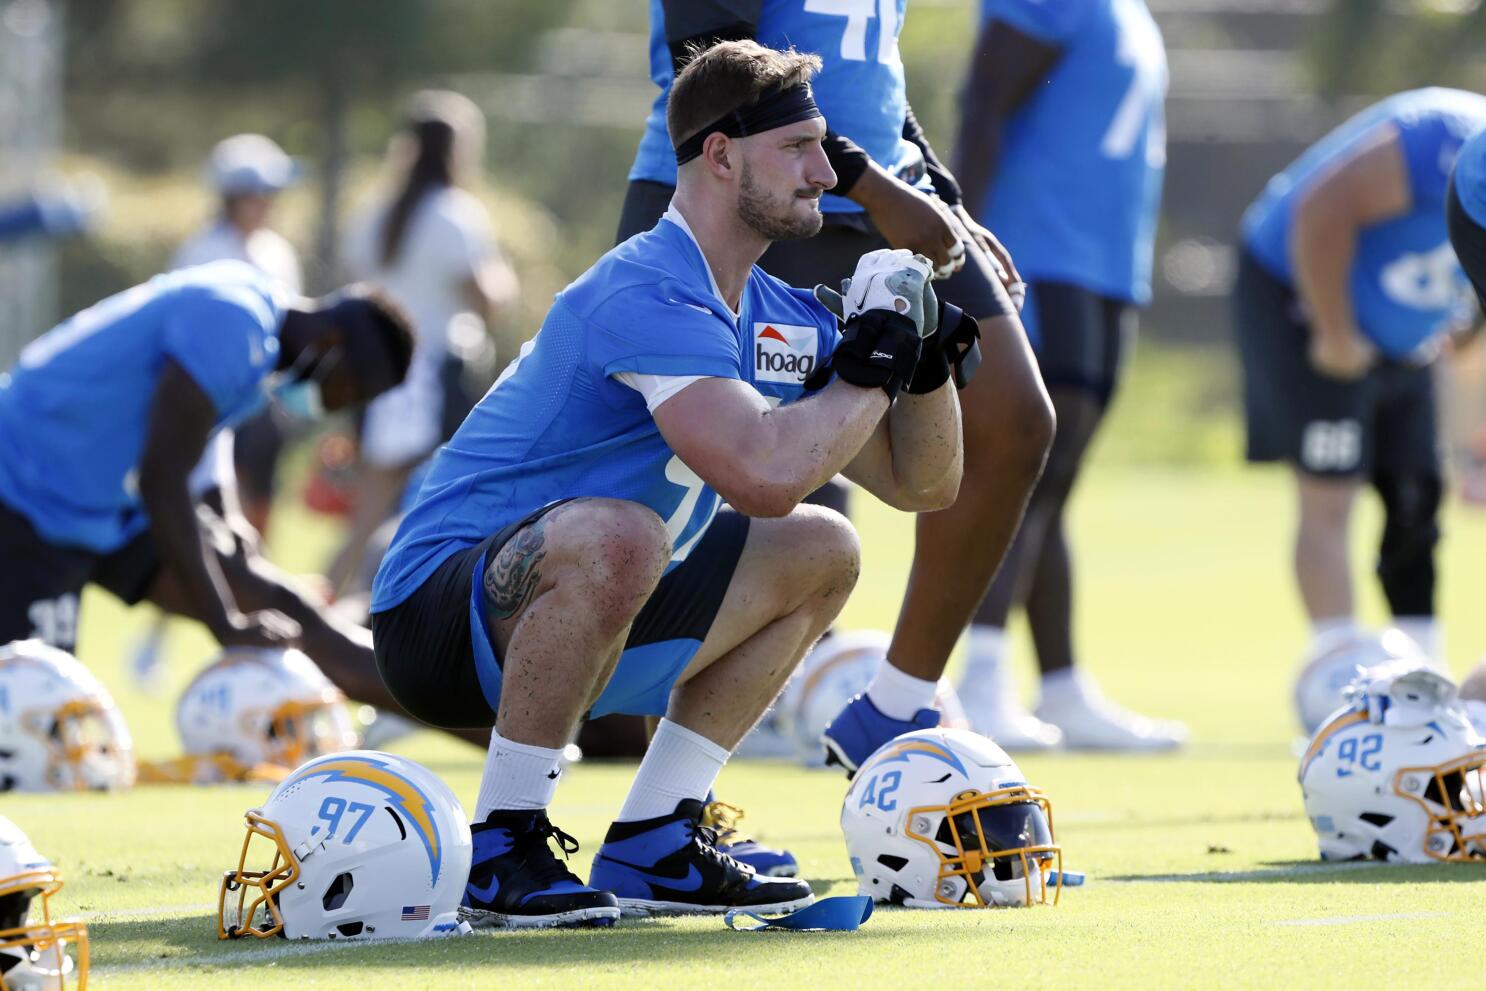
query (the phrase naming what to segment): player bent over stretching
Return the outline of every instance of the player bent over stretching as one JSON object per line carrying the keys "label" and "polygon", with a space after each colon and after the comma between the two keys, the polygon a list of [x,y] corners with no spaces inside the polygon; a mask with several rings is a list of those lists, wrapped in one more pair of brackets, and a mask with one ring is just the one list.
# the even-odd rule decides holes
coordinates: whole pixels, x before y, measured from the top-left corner
{"label": "player bent over stretching", "polygon": [[[856,534],[843,517],[800,500],[839,471],[904,510],[949,506],[961,477],[960,411],[938,335],[920,343],[938,321],[927,261],[900,250],[865,255],[847,295],[845,337],[827,307],[753,266],[772,241],[815,234],[822,222],[817,200],[836,181],[820,143],[827,129],[808,88],[817,58],[740,41],[716,46],[687,65],[669,98],[668,125],[682,167],[673,206],[655,228],[614,249],[557,297],[540,332],[439,453],[377,576],[372,607],[377,658],[390,688],[415,715],[444,726],[495,726],[474,817],[475,857],[463,907],[475,924],[520,926],[611,922],[621,910],[707,912],[739,906],[786,911],[812,900],[805,881],[762,877],[716,850],[700,820],[702,801],[733,748],[769,705],[798,661],[843,606],[860,568]],[[546,817],[560,774],[559,753],[583,715],[665,713],[585,887],[550,851],[549,837],[569,852],[577,845]]]}

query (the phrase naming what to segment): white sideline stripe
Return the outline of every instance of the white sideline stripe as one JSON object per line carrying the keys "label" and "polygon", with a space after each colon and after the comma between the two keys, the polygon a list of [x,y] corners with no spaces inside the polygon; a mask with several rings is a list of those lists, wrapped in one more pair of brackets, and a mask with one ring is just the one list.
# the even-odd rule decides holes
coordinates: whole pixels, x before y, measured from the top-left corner
{"label": "white sideline stripe", "polygon": [[1448,917],[1454,913],[1447,912],[1415,912],[1384,914],[1343,916],[1278,920],[1273,920],[1268,924],[1280,926],[1325,926],[1384,921],[1413,920],[1433,919]]}
{"label": "white sideline stripe", "polygon": [[389,938],[372,940],[350,939],[342,941],[312,940],[263,946],[264,940],[251,940],[256,944],[221,953],[199,952],[120,964],[96,964],[90,969],[93,974],[107,976],[130,973],[144,973],[185,968],[213,967],[241,963],[249,964],[315,955],[321,953],[374,947],[428,941],[409,938]]}
{"label": "white sideline stripe", "polygon": [[1361,870],[1377,870],[1386,866],[1374,861],[1347,861],[1331,863],[1321,862],[1308,864],[1243,871],[1224,871],[1184,874],[1173,874],[1144,877],[1101,878],[1101,883],[1121,883],[1136,884],[1159,883],[1197,883],[1217,881],[1236,882],[1250,880],[1263,880],[1321,874],[1338,873]]}

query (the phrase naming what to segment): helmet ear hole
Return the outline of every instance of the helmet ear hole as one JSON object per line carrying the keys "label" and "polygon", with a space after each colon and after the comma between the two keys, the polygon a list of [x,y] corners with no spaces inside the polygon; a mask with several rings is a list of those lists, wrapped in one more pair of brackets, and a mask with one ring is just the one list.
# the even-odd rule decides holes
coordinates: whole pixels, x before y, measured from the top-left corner
{"label": "helmet ear hole", "polygon": [[335,911],[343,906],[354,886],[353,876],[347,872],[338,875],[327,888],[322,898],[322,906],[327,911]]}
{"label": "helmet ear hole", "polygon": [[1394,816],[1372,812],[1366,812],[1359,815],[1360,819],[1376,827],[1381,828],[1385,827],[1394,820]]}
{"label": "helmet ear hole", "polygon": [[908,864],[908,858],[890,854],[882,854],[877,857],[877,862],[892,871],[897,872],[902,870]]}
{"label": "helmet ear hole", "polygon": [[354,937],[361,934],[364,927],[362,921],[356,921],[338,925],[337,930],[342,936],[349,937]]}

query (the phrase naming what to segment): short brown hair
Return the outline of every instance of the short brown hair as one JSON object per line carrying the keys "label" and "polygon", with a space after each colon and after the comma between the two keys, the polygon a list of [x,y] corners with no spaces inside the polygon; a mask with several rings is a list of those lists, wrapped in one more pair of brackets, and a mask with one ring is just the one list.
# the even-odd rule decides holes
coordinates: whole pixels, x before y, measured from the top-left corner
{"label": "short brown hair", "polygon": [[667,127],[674,147],[733,109],[752,103],[769,88],[776,85],[789,86],[806,83],[822,66],[819,56],[790,49],[781,51],[768,48],[749,39],[721,42],[696,52],[673,81],[667,106]]}

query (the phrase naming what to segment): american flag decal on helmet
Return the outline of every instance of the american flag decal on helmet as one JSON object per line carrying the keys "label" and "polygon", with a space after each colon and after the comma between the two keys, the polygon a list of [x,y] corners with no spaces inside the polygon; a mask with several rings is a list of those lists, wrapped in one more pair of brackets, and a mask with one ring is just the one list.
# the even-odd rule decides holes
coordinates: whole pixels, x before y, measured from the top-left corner
{"label": "american flag decal on helmet", "polygon": [[430,913],[430,905],[417,905],[415,906],[402,906],[401,921],[425,921],[429,919]]}

